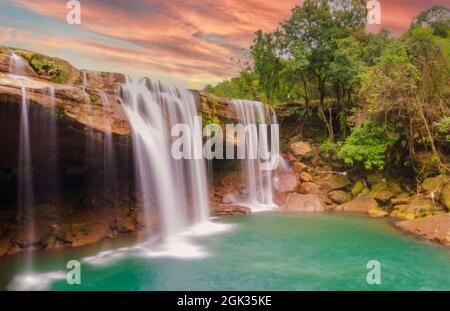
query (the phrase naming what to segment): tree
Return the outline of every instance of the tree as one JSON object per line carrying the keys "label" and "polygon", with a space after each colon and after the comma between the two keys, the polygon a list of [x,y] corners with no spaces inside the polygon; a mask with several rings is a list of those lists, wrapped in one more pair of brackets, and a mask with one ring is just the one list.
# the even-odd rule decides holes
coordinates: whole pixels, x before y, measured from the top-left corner
{"label": "tree", "polygon": [[[285,53],[287,58],[294,62],[294,68],[300,71],[300,81],[304,82],[308,79],[314,79],[318,95],[318,111],[327,129],[330,140],[334,140],[332,108],[330,104],[326,107],[325,99],[327,95],[327,84],[330,78],[332,64],[336,58],[334,53],[338,46],[338,40],[349,36],[353,33],[362,29],[365,24],[367,13],[366,5],[364,0],[336,0],[332,1],[318,0],[306,0],[302,6],[297,6],[293,9],[291,18],[282,24]],[[305,84],[305,91],[304,97],[307,102],[310,96],[305,92],[308,88]],[[327,108],[328,116],[324,113]]]}
{"label": "tree", "polygon": [[251,48],[255,70],[259,77],[259,85],[263,90],[269,103],[273,103],[275,95],[276,89],[279,85],[279,79],[282,66],[281,61],[277,53],[277,49],[276,34],[268,33],[265,34],[260,30],[256,32],[256,39],[254,40],[254,44]]}
{"label": "tree", "polygon": [[391,127],[388,123],[387,127],[373,120],[369,120],[361,126],[354,128],[351,135],[346,140],[339,154],[346,164],[353,166],[362,165],[366,170],[381,169],[385,168],[387,150],[397,141],[398,135],[390,130]]}
{"label": "tree", "polygon": [[[408,34],[405,39],[396,39],[385,51],[379,63],[371,68],[363,77],[360,96],[366,108],[373,114],[384,118],[388,123],[397,124],[396,131],[402,131],[407,138],[411,159],[415,160],[415,146],[418,137],[427,137],[423,141],[424,147],[430,147],[440,170],[448,170],[441,160],[435,141],[431,122],[436,119],[436,113],[440,108],[443,93],[438,92],[437,98],[431,91],[436,89],[441,83],[435,84],[430,76],[430,69],[432,65],[445,66],[446,60],[442,53],[435,53],[440,49],[432,44],[432,40],[423,38]],[[449,79],[442,76],[438,79],[444,79],[443,83],[448,85]],[[420,48],[424,43],[428,48],[424,49]]]}
{"label": "tree", "polygon": [[343,136],[346,136],[347,122],[347,115],[349,114],[352,107],[353,97],[354,92],[359,88],[362,73],[366,71],[367,67],[363,60],[363,49],[360,43],[352,36],[338,40],[336,49],[334,52],[335,59],[330,66],[330,81],[333,86],[334,92],[333,96],[335,99],[337,105],[340,109],[339,116],[340,125]]}
{"label": "tree", "polygon": [[435,6],[425,11],[421,12],[418,16],[413,19],[412,23],[411,28],[422,27],[431,27],[433,30],[433,34],[440,37],[447,38],[450,30],[450,9],[442,6]]}

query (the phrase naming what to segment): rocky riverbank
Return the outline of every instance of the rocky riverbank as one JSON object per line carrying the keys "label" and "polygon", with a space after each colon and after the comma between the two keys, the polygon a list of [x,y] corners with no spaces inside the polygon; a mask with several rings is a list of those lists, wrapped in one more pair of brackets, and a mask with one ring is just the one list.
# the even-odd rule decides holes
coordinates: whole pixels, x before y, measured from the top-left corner
{"label": "rocky riverbank", "polygon": [[[405,184],[395,178],[376,173],[365,175],[345,171],[345,167],[322,157],[320,147],[309,142],[293,137],[285,147],[284,157],[288,162],[290,167],[288,171],[278,170],[275,183],[281,212],[331,212],[336,211],[365,213],[372,218],[392,217],[399,228],[406,232],[425,239],[445,245],[450,246],[450,179],[441,175],[426,179],[413,191],[410,183]],[[230,197],[237,197],[245,191],[240,183],[235,178],[233,182],[229,182],[222,189],[230,188],[222,193],[222,205],[228,203]]]}

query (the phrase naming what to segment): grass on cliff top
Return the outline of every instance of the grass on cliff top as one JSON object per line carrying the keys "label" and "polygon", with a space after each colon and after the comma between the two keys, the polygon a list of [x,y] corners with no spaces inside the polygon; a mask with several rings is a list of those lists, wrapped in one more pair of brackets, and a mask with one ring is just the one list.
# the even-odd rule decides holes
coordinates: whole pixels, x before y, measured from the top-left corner
{"label": "grass on cliff top", "polygon": [[44,76],[49,78],[52,82],[59,83],[67,83],[71,70],[70,65],[66,62],[60,59],[51,57],[25,50],[18,49],[14,49],[16,53],[17,53],[25,59],[27,60],[30,65],[35,71],[39,76]]}

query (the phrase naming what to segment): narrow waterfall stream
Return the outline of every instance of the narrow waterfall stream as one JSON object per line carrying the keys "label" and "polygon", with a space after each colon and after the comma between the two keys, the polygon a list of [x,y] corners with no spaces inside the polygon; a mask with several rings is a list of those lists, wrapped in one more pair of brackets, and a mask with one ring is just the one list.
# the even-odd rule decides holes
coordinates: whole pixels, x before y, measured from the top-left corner
{"label": "narrow waterfall stream", "polygon": [[[277,120],[276,115],[273,109],[265,107],[261,102],[245,100],[233,100],[239,123],[249,128],[245,142],[245,149],[247,157],[243,161],[243,171],[246,176],[246,183],[247,189],[246,200],[240,204],[250,207],[254,212],[272,210],[276,209],[277,206],[274,201],[273,178],[273,170],[263,168],[267,163],[274,158],[278,161],[280,157],[279,152],[279,140],[278,129],[273,125],[277,125]],[[270,125],[270,134],[267,125]]]}
{"label": "narrow waterfall stream", "polygon": [[[27,222],[25,233],[29,241],[33,241],[35,236],[35,229],[33,219],[33,202],[34,200],[33,185],[32,160],[30,134],[29,111],[28,107],[27,90],[24,83],[25,77],[21,76],[25,73],[25,62],[21,57],[14,53],[12,53],[10,57],[10,66],[9,70],[11,75],[20,83],[21,87],[20,127],[19,138],[19,160],[18,165],[19,169],[18,190],[18,207],[21,214],[24,215]],[[30,252],[27,252],[26,269],[31,269],[32,265],[32,256]],[[34,245],[28,245],[28,247],[32,247]]]}
{"label": "narrow waterfall stream", "polygon": [[[40,137],[46,138],[39,145],[39,150],[38,155],[41,155],[35,159],[45,169],[41,169],[41,173],[45,171],[45,176],[39,176],[41,188],[45,194],[46,201],[51,202],[55,202],[60,195],[60,182],[58,178],[59,176],[58,141],[58,128],[57,121],[58,119],[56,107],[55,89],[51,86],[41,89],[41,96],[46,99],[46,107],[42,109],[37,109],[37,124],[33,125],[30,131],[36,131]],[[43,153],[46,156],[42,156]]]}
{"label": "narrow waterfall stream", "polygon": [[112,111],[111,104],[107,96],[103,91],[99,90],[99,93],[103,108],[103,117],[105,126],[105,130],[103,142],[104,166],[104,188],[105,196],[110,195],[113,200],[117,199],[116,193],[119,190],[117,186],[118,178],[117,170],[116,157],[113,144],[113,136],[111,126],[112,123],[111,118]]}

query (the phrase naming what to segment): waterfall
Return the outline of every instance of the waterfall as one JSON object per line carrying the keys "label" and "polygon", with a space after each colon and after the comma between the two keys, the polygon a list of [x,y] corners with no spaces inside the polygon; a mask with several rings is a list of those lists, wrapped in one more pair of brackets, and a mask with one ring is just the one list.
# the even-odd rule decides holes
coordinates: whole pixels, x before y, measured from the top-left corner
{"label": "waterfall", "polygon": [[[273,198],[273,185],[272,180],[273,174],[272,170],[264,170],[263,167],[267,162],[268,159],[263,158],[268,156],[280,158],[279,153],[279,141],[278,128],[272,125],[277,125],[277,120],[276,115],[273,109],[267,108],[261,103],[256,101],[242,100],[233,100],[233,104],[236,110],[239,123],[245,126],[250,126],[255,125],[254,129],[247,132],[245,143],[246,158],[243,162],[243,170],[246,176],[246,196],[243,202],[238,203],[249,207],[254,211],[265,211],[277,208]],[[250,150],[259,150],[259,156],[252,159],[249,155],[252,151]],[[270,125],[270,135],[267,127],[258,125]]]}
{"label": "waterfall", "polygon": [[[20,136],[19,159],[19,170],[20,174],[19,183],[19,206],[23,214],[26,214],[27,218],[32,219],[33,191],[33,185],[31,151],[30,138],[28,109],[27,92],[25,87],[22,83],[21,92],[22,98],[21,102],[20,123]],[[33,232],[29,232],[29,238],[33,238]]]}
{"label": "waterfall", "polygon": [[10,61],[9,72],[14,75],[22,76],[26,74],[26,69],[25,71],[26,65],[26,61],[21,57],[15,53],[12,53],[10,56]]}
{"label": "waterfall", "polygon": [[[29,109],[28,110],[27,90],[24,81],[26,77],[21,76],[25,74],[25,62],[21,57],[14,53],[12,53],[10,57],[10,66],[9,70],[12,77],[17,80],[21,87],[20,125],[19,136],[19,156],[18,169],[19,173],[18,184],[18,207],[21,214],[26,223],[25,234],[29,242],[28,247],[32,248],[35,235],[35,228],[33,220],[33,204],[34,200],[33,185],[33,173],[31,149],[30,136]],[[31,271],[32,265],[32,256],[29,252],[26,257],[26,268]]]}
{"label": "waterfall", "polygon": [[[195,99],[194,95],[189,91],[148,79],[133,82],[129,79],[121,89],[121,98],[125,112],[133,129],[133,141],[138,191],[147,216],[147,223],[150,223],[151,212],[158,208],[161,220],[162,238],[170,243],[184,232],[188,231],[199,234],[209,233],[219,228],[209,222],[209,207],[205,161],[202,160],[188,159],[175,160],[172,156],[170,147],[173,140],[170,134],[172,126],[176,124],[183,124],[188,126],[192,132],[196,132],[194,118],[197,114]],[[200,137],[193,137],[191,142],[196,146],[201,143],[201,128],[197,131]],[[176,246],[179,253],[186,252],[185,248],[181,247],[177,240]]]}
{"label": "waterfall", "polygon": [[42,98],[46,98],[46,108],[35,109],[36,113],[35,118],[37,121],[34,126],[37,127],[32,131],[39,133],[39,137],[46,138],[41,141],[37,147],[41,151],[37,152],[38,159],[34,159],[38,164],[44,168],[39,171],[43,175],[39,177],[39,188],[44,191],[47,200],[54,200],[58,195],[59,185],[57,169],[58,171],[57,128],[57,113],[56,108],[55,89],[51,86],[40,89]]}
{"label": "waterfall", "polygon": [[118,189],[117,188],[117,175],[115,154],[114,150],[112,130],[111,126],[112,122],[111,116],[112,112],[112,108],[109,100],[104,91],[98,90],[98,93],[102,102],[103,109],[104,131],[103,147],[104,161],[104,188],[105,196],[107,198],[109,194],[111,199],[115,202]]}
{"label": "waterfall", "polygon": [[[19,167],[18,202],[20,211],[29,219],[32,219],[33,191],[32,162],[31,154],[30,133],[29,116],[27,95],[27,91],[24,82],[26,78],[22,76],[25,72],[25,62],[19,55],[12,53],[10,57],[10,66],[9,70],[12,77],[16,79],[21,86],[20,126],[19,139]],[[31,225],[28,230],[27,235],[31,240],[34,235],[34,229]]]}

